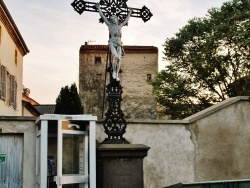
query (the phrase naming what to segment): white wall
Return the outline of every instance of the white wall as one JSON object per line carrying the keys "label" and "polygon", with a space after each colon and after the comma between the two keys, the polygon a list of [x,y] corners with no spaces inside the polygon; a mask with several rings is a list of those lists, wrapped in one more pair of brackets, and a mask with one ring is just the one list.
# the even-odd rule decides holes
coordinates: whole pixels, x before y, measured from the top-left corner
{"label": "white wall", "polygon": [[[127,120],[128,125],[126,134],[123,136],[132,144],[143,144],[151,147],[146,158],[144,160],[144,178],[145,188],[154,188],[163,187],[178,183],[186,183],[215,180],[238,179],[250,179],[250,149],[249,151],[250,144],[249,140],[250,130],[250,104],[249,97],[237,97],[229,99],[211,107],[184,120],[176,121],[133,121]],[[98,122],[97,131],[97,141],[102,142],[106,136],[103,127],[102,122]]]}
{"label": "white wall", "polygon": [[[162,187],[173,184],[177,182],[194,182],[194,145],[190,137],[190,131],[186,129],[187,124],[180,121],[168,121],[164,122],[154,121],[138,121],[134,122],[129,120],[128,123],[127,131],[124,137],[132,144],[143,144],[150,147],[150,150],[148,151],[148,155],[144,160],[144,178],[145,188],[155,188]],[[106,136],[102,124],[98,122],[97,131],[97,140],[101,142]]]}
{"label": "white wall", "polygon": [[[207,116],[195,121],[189,125],[192,133],[192,139],[195,146],[195,181],[200,181],[223,180],[227,179],[231,180],[240,179],[249,179],[250,177],[250,137],[250,102],[249,99],[245,101],[236,101],[238,102],[224,107],[213,113],[212,113]],[[214,106],[211,110],[217,109]]]}
{"label": "white wall", "polygon": [[[0,51],[0,64],[5,66],[10,74],[16,77],[17,85],[17,108],[15,109],[11,106],[10,106],[8,101],[6,101],[0,100],[0,115],[13,116],[21,116],[22,114],[22,97],[23,77],[23,57],[19,51],[15,44],[2,22],[0,22],[0,23],[2,30],[1,36]],[[15,64],[15,50],[17,50],[17,55],[18,59],[17,60],[17,64]],[[7,100],[9,97],[8,95]],[[8,92],[7,95],[9,94]]]}

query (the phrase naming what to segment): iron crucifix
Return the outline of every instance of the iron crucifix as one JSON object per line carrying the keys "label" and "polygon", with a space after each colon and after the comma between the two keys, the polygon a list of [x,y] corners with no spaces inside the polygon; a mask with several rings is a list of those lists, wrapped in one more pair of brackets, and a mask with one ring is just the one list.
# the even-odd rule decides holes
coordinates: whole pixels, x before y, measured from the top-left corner
{"label": "iron crucifix", "polygon": [[[121,58],[124,54],[124,52],[121,40],[122,32],[122,27],[126,25],[130,17],[134,17],[141,18],[145,22],[149,20],[153,15],[147,7],[143,6],[142,9],[132,8],[128,7],[126,3],[129,0],[100,0],[100,3],[87,2],[83,0],[73,0],[75,1],[71,4],[76,11],[81,14],[85,11],[95,12],[99,13],[101,17],[100,22],[104,23],[108,26],[109,32],[109,37],[108,44],[109,46],[107,54],[106,74],[109,72],[110,76],[110,83],[106,87],[106,91],[108,104],[108,108],[107,113],[105,113],[106,118],[103,123],[104,128],[105,132],[108,136],[102,143],[117,143],[126,144],[130,143],[122,136],[126,131],[127,124],[124,118],[124,114],[121,109],[122,93],[123,93],[122,88],[119,77],[121,62]],[[106,82],[106,76],[105,77],[105,84]],[[107,67],[108,63],[109,67]],[[104,104],[103,107],[104,110]]]}
{"label": "iron crucifix", "polygon": [[[117,16],[120,22],[123,22],[127,16],[129,11],[128,12],[129,8],[133,10],[132,11],[131,17],[135,17],[140,18],[145,22],[147,22],[153,15],[150,11],[146,6],[144,6],[140,9],[136,8],[131,8],[126,5],[127,0],[100,0],[99,5],[100,3],[100,8],[104,15],[109,18],[113,15]],[[76,0],[71,4],[77,13],[81,14],[85,11],[95,12],[99,12],[98,11],[96,7],[96,3],[84,1],[85,0]],[[102,18],[101,17],[100,21],[102,24],[104,22]]]}

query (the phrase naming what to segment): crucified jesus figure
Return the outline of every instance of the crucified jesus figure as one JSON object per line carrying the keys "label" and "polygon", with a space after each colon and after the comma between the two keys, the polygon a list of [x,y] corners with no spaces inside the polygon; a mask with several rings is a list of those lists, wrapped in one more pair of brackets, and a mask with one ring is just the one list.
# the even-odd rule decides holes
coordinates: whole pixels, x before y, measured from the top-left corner
{"label": "crucified jesus figure", "polygon": [[121,63],[121,58],[123,51],[121,39],[122,33],[122,27],[127,24],[128,21],[132,12],[132,9],[129,9],[129,12],[126,18],[123,22],[119,22],[118,18],[114,15],[110,17],[110,21],[109,19],[105,17],[100,8],[100,4],[98,3],[97,2],[96,7],[101,17],[109,29],[109,33],[110,37],[108,43],[110,49],[113,57],[112,66],[113,71],[112,76],[116,81],[119,81],[119,74]]}

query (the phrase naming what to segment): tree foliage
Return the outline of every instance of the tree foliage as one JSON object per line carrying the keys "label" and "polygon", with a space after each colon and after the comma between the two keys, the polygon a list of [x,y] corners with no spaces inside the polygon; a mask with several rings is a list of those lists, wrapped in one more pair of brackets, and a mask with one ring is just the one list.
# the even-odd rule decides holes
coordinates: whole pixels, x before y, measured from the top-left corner
{"label": "tree foliage", "polygon": [[76,114],[83,114],[83,109],[80,98],[77,91],[77,87],[75,83],[73,83],[70,87],[66,86],[61,88],[60,94],[59,95],[56,100],[55,114],[69,114],[71,115]]}
{"label": "tree foliage", "polygon": [[250,0],[234,0],[225,3],[219,8],[213,8],[209,10],[207,16],[203,18],[194,18],[189,21],[187,25],[182,28],[175,35],[175,37],[166,39],[164,46],[164,59],[169,63],[164,70],[158,74],[153,83],[153,92],[157,100],[163,107],[163,113],[172,116],[172,118],[183,118],[196,112],[206,108],[217,102],[224,100],[229,97],[240,95],[249,95],[249,88],[250,62],[250,8]]}

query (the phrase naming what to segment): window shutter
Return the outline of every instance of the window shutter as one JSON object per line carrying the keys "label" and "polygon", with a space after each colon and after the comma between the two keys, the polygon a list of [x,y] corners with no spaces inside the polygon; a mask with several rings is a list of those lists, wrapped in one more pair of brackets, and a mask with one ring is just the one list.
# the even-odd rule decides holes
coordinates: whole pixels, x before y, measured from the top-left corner
{"label": "window shutter", "polygon": [[12,75],[10,75],[10,105],[13,105],[14,107],[15,99],[15,77]]}
{"label": "window shutter", "polygon": [[13,108],[16,109],[17,107],[17,83],[18,82],[14,81],[14,99]]}
{"label": "window shutter", "polygon": [[6,66],[5,68],[2,64],[1,69],[1,99],[5,101],[6,99],[6,83],[7,79],[6,81],[7,77],[7,73]]}

